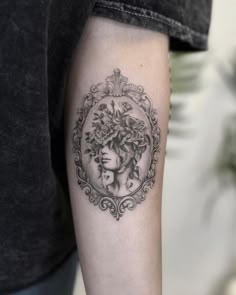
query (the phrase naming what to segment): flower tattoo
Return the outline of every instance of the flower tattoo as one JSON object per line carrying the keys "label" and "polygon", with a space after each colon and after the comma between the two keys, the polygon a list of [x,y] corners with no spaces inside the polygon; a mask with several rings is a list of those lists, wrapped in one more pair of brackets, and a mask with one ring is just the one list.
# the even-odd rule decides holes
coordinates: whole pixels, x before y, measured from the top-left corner
{"label": "flower tattoo", "polygon": [[160,130],[156,116],[156,112],[152,107],[150,99],[144,92],[142,87],[127,83],[127,78],[123,77],[117,68],[113,75],[107,78],[105,83],[101,83],[91,87],[91,92],[87,95],[84,98],[82,107],[78,110],[78,118],[73,133],[73,150],[76,156],[75,161],[77,169],[78,183],[80,186],[89,197],[89,201],[98,206],[102,210],[108,210],[118,221],[127,209],[132,210],[145,199],[145,195],[155,182],[155,167],[158,160],[158,156],[160,140]]}

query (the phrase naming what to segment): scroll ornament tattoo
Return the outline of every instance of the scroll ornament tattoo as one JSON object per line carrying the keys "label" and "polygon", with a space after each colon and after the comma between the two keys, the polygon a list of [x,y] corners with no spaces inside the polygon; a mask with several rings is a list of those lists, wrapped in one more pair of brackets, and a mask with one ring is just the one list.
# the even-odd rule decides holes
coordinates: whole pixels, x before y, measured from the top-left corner
{"label": "scroll ornament tattoo", "polygon": [[75,161],[78,184],[88,197],[90,202],[99,207],[103,211],[108,210],[118,221],[127,209],[132,210],[145,199],[145,195],[153,185],[155,181],[155,173],[159,150],[160,140],[160,129],[158,125],[157,112],[153,109],[150,98],[144,91],[143,87],[132,84],[128,84],[128,79],[120,74],[120,69],[115,69],[114,74],[108,77],[105,82],[92,86],[89,93],[84,96],[81,107],[77,110],[78,117],[73,132],[73,152],[75,155]]}

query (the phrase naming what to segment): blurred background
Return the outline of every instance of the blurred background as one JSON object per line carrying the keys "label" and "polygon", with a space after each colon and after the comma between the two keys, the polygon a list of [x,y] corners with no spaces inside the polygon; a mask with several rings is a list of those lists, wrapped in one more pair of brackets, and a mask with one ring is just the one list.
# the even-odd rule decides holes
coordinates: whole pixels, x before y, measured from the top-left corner
{"label": "blurred background", "polygon": [[[213,7],[212,20],[208,52],[189,54],[171,54],[170,58],[172,77],[172,86],[170,130],[168,140],[164,182],[163,203],[163,295],[236,295],[236,27],[235,23],[236,13],[236,0],[213,0]],[[80,270],[79,269],[74,295],[81,295],[85,294]]]}

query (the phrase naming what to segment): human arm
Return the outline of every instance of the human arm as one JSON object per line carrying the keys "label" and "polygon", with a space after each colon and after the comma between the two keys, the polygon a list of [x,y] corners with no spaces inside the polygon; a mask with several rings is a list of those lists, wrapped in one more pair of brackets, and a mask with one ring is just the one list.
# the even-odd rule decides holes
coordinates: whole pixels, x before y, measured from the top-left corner
{"label": "human arm", "polygon": [[[165,35],[101,18],[91,17],[88,22],[73,61],[67,87],[66,104],[66,151],[69,185],[79,254],[87,295],[126,294],[148,295],[161,294],[161,196],[166,137],[169,112],[169,79],[168,56],[168,39]],[[78,173],[75,162],[76,154],[72,152],[74,143],[72,139],[74,129],[78,120],[77,109],[84,110],[84,95],[90,92],[90,87],[104,81],[106,77],[111,76],[116,68],[120,69],[122,75],[128,78],[128,82],[143,86],[145,92],[149,96],[153,109],[157,110],[158,127],[161,131],[161,137],[158,146],[158,162],[156,167],[153,187],[144,195],[146,199],[136,206],[131,212],[127,207],[122,217],[114,218],[109,212],[109,208],[105,211],[99,210],[99,203],[96,207],[88,200],[91,193],[85,194],[85,190],[78,183]],[[148,171],[153,157],[153,143],[152,132],[145,117],[145,112],[141,112],[135,117],[136,107],[131,103],[133,110],[133,116],[144,122],[150,130],[146,132],[148,138],[145,149],[149,151],[149,158],[139,164],[141,171]],[[81,131],[83,135],[82,152],[82,170],[87,174],[92,173],[86,170],[90,164],[86,159],[85,151],[91,149],[91,141],[85,139],[85,132],[95,133],[91,125],[81,124]],[[107,194],[119,195],[119,188],[108,185]],[[134,193],[133,189],[125,187],[131,190],[120,193],[120,197]],[[89,175],[90,181],[99,193],[99,186]],[[113,98],[117,104],[123,101],[118,95]],[[105,159],[101,169],[107,171],[106,166]],[[106,195],[106,189],[101,187],[100,192]],[[144,182],[144,177],[140,178],[138,186]],[[105,101],[109,107],[112,100]],[[95,118],[90,116],[88,122]]]}

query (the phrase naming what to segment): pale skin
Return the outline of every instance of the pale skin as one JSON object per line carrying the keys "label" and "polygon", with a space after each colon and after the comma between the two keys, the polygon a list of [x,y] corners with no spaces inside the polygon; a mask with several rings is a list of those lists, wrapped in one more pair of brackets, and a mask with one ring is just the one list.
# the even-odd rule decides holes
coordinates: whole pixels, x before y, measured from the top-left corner
{"label": "pale skin", "polygon": [[[133,295],[161,295],[161,203],[162,183],[169,109],[169,95],[168,38],[162,34],[124,24],[106,19],[95,17],[90,17],[72,63],[68,81],[65,101],[66,107],[66,152],[69,186],[77,241],[81,267],[87,295]],[[71,137],[76,118],[76,110],[81,104],[81,100],[93,84],[98,84],[111,74],[114,68],[118,68],[135,84],[142,85],[152,99],[152,104],[158,112],[159,125],[161,129],[161,137],[160,150],[156,172],[156,177],[154,186],[148,193],[145,200],[132,211],[128,211],[118,221],[111,216],[108,211],[103,211],[89,202],[88,198],[78,184],[73,154]],[[107,169],[102,176],[104,184],[109,186],[112,181],[113,174]],[[103,161],[105,165],[117,164],[118,159],[113,163],[107,160]],[[103,150],[104,157],[108,150]]]}

